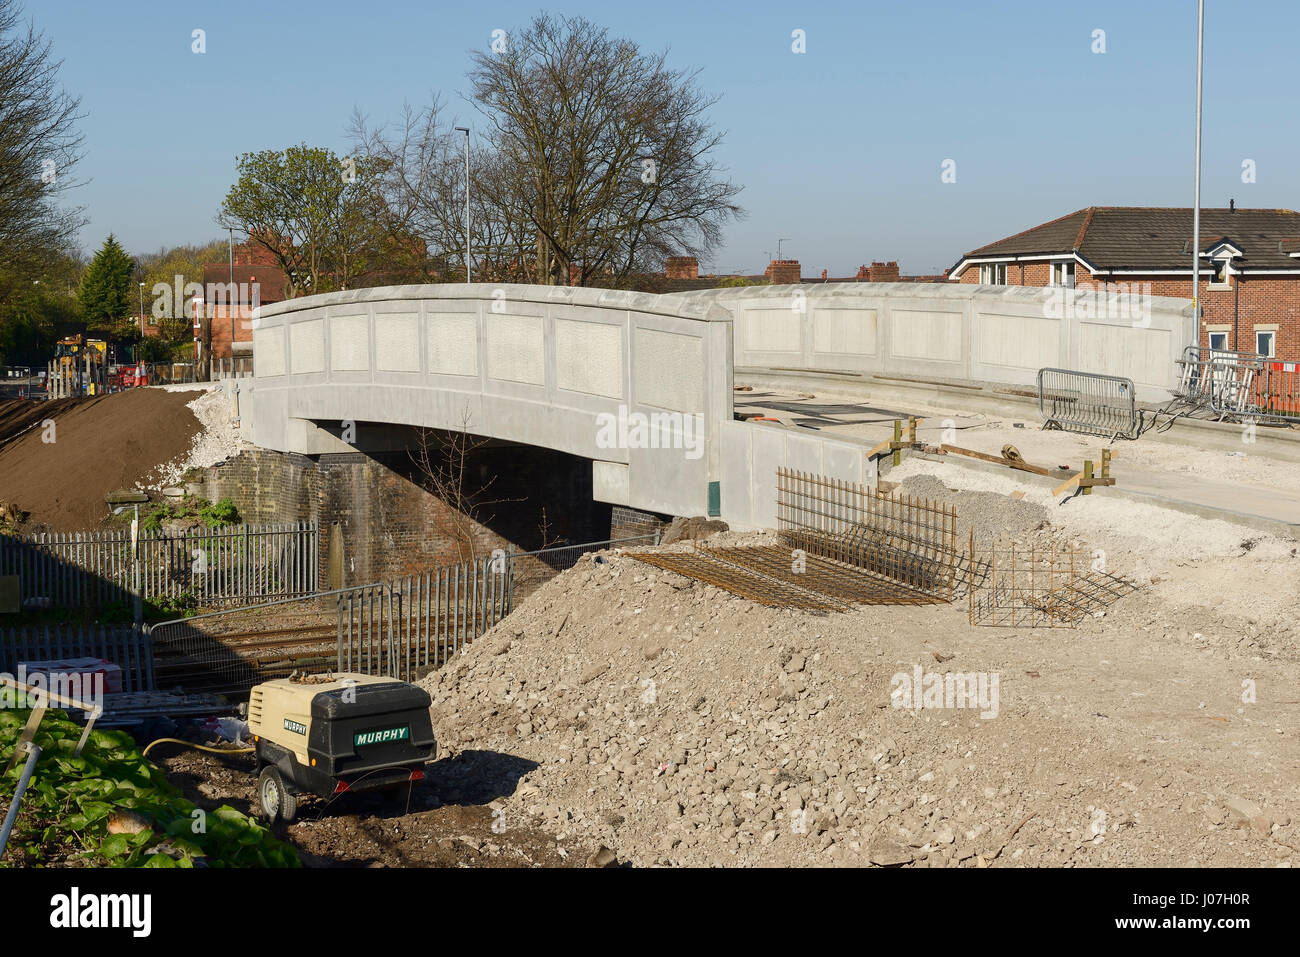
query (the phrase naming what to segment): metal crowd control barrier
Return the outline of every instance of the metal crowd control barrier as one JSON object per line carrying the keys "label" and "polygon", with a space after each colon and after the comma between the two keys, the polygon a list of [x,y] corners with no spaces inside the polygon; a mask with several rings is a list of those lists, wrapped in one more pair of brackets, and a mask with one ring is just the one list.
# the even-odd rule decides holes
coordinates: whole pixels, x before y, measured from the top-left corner
{"label": "metal crowd control barrier", "polygon": [[1180,382],[1175,394],[1186,403],[1209,410],[1220,420],[1228,417],[1249,418],[1275,423],[1300,423],[1300,363],[1283,361],[1265,355],[1187,346],[1180,360]]}
{"label": "metal crowd control barrier", "polygon": [[1054,368],[1039,369],[1037,377],[1039,410],[1043,420],[1043,429],[1053,425],[1064,430],[1106,435],[1112,440],[1119,436],[1136,440],[1139,430],[1134,384],[1129,378]]}
{"label": "metal crowd control barrier", "polygon": [[1264,369],[1265,357],[1255,354],[1188,346],[1179,360],[1180,371],[1179,382],[1175,395],[1190,404],[1209,409],[1221,419],[1227,416],[1249,414],[1252,394]]}

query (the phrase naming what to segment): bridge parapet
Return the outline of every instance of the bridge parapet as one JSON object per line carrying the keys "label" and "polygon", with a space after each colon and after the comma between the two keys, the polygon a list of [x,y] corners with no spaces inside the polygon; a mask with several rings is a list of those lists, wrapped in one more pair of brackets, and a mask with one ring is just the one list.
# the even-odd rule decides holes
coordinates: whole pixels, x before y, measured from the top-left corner
{"label": "bridge parapet", "polygon": [[1162,402],[1171,396],[1183,347],[1198,341],[1191,300],[1150,295],[1150,283],[1047,288],[933,283],[816,283],[799,285],[741,287],[669,294],[668,298],[702,309],[716,303],[734,314],[734,361],[737,369],[834,372],[961,384],[988,383],[1034,388],[1039,368],[1054,367],[1132,378],[1141,401]]}
{"label": "bridge parapet", "polygon": [[373,423],[457,431],[550,448],[593,460],[596,499],[671,514],[704,514],[719,467],[717,423],[732,419],[731,314],[723,307],[628,291],[507,284],[435,284],[361,289],[290,300],[257,309],[253,322],[254,368],[251,440],[261,447],[312,454],[348,448],[318,429],[318,424]]}

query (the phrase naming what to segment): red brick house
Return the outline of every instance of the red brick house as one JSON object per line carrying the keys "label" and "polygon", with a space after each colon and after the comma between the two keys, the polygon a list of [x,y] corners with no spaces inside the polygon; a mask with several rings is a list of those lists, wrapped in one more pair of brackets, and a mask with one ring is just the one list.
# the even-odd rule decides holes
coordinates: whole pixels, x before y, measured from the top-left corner
{"label": "red brick house", "polygon": [[[205,264],[203,282],[205,293],[204,311],[211,320],[212,356],[217,359],[229,359],[232,355],[232,319],[233,315],[233,355],[250,355],[252,346],[251,316],[256,306],[282,301],[288,297],[289,287],[288,277],[271,254],[259,245],[249,242],[234,247],[233,282],[230,262]],[[201,351],[203,317],[194,316],[194,333],[197,351]]]}
{"label": "red brick house", "polygon": [[[1144,294],[1190,299],[1193,220],[1192,208],[1089,207],[966,253],[948,274],[951,281],[1000,285],[1069,286],[1088,284],[1137,284]],[[1238,209],[1233,207],[1201,210],[1200,344],[1204,346],[1288,357],[1300,357],[1300,213],[1279,209]]]}

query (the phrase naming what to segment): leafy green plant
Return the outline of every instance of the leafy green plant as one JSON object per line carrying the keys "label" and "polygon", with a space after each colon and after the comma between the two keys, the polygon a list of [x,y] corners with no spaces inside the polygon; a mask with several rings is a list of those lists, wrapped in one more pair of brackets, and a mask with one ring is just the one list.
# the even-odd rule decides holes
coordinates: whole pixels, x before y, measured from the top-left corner
{"label": "leafy green plant", "polygon": [[208,527],[216,527],[238,523],[240,519],[237,509],[229,498],[225,498],[214,504],[210,503],[203,504],[198,510],[198,515]]}
{"label": "leafy green plant", "polygon": [[167,503],[159,503],[148,510],[141,519],[140,526],[145,531],[155,532],[161,529],[163,521],[179,517],[174,511],[171,505]]}
{"label": "leafy green plant", "polygon": [[176,502],[160,502],[149,508],[142,516],[141,527],[147,531],[159,531],[165,521],[175,520],[199,519],[210,529],[240,523],[240,517],[236,507],[228,497],[216,503],[197,497],[187,495]]}
{"label": "leafy green plant", "polygon": [[170,596],[154,600],[149,603],[149,617],[162,618],[192,617],[200,612],[200,606],[197,598],[193,593],[185,592],[175,597]]}
{"label": "leafy green plant", "polygon": [[[73,754],[82,729],[59,710],[47,712],[34,741],[43,749],[22,806],[2,867],[18,865],[77,864],[86,866],[192,868],[197,862],[214,867],[297,867],[301,864],[294,848],[274,837],[264,825],[226,805],[202,814],[140,752],[130,737],[121,731],[93,730],[80,757]],[[0,710],[0,754],[12,753],[28,714],[23,709]],[[127,810],[149,822],[149,827],[134,834],[108,834],[109,817]],[[12,794],[22,767],[18,765],[0,780],[4,804]]]}
{"label": "leafy green plant", "polygon": [[97,621],[103,624],[113,624],[128,623],[134,621],[134,611],[131,603],[123,601],[112,601],[104,604],[99,610]]}

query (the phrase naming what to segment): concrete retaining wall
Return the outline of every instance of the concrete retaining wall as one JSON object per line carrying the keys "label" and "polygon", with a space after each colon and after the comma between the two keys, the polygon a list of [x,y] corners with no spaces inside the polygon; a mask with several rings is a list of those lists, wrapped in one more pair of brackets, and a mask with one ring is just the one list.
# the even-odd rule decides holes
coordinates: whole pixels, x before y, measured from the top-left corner
{"label": "concrete retaining wall", "polygon": [[866,457],[867,444],[844,437],[832,437],[776,424],[733,421],[721,424],[721,491],[722,516],[733,528],[775,528],[777,516],[776,495],[776,472],[781,467],[874,487],[878,477],[877,462]]}
{"label": "concrete retaining wall", "polygon": [[982,382],[1033,387],[1038,369],[1051,366],[1133,378],[1139,401],[1166,401],[1175,382],[1176,362],[1185,346],[1196,341],[1192,306],[1188,300],[1140,295],[1107,296],[1080,289],[894,283],[838,283],[716,289],[669,295],[699,310],[710,304],[722,305],[734,315],[734,365],[740,367],[847,372],[961,382]]}

